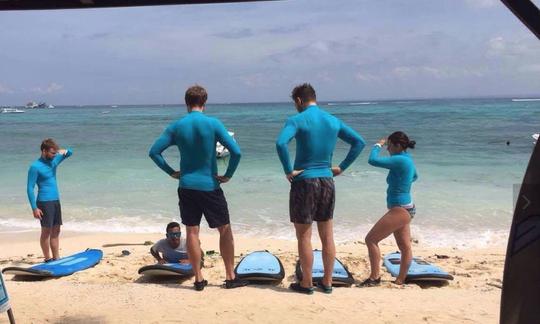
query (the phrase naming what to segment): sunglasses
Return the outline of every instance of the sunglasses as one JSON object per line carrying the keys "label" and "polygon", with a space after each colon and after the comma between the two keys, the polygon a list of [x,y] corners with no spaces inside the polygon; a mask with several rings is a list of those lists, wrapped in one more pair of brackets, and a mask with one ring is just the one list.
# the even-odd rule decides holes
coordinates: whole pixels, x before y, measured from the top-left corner
{"label": "sunglasses", "polygon": [[167,233],[166,236],[168,238],[180,238],[181,236],[181,232],[174,232],[172,233]]}

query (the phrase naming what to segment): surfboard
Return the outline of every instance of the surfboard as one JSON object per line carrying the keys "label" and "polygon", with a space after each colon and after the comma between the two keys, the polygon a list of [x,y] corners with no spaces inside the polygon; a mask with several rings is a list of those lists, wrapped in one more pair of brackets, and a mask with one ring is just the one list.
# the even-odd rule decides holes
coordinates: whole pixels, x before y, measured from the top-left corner
{"label": "surfboard", "polygon": [[[501,298],[500,324],[539,323],[538,310],[540,303],[540,194],[540,145],[536,144],[517,197],[507,248]],[[514,190],[518,191],[517,186]]]}
{"label": "surfboard", "polygon": [[193,270],[191,264],[187,263],[186,264],[182,263],[167,263],[165,264],[157,264],[145,266],[141,267],[138,271],[139,275],[154,276],[168,276],[189,277],[194,275]]}
{"label": "surfboard", "polygon": [[61,258],[58,260],[35,265],[28,268],[18,267],[7,267],[2,270],[2,274],[8,274],[24,276],[43,277],[43,278],[50,277],[58,277],[67,276],[79,271],[87,269],[94,266],[99,263],[103,256],[103,251],[96,249],[87,249],[87,250],[73,255]]}
{"label": "surfboard", "polygon": [[234,271],[237,278],[253,281],[258,281],[279,282],[285,277],[285,272],[282,264],[278,257],[277,257],[268,251],[256,251],[250,253],[241,259],[241,260],[237,265]]}
{"label": "surfboard", "polygon": [[[354,279],[352,275],[347,268],[340,260],[336,258],[334,264],[332,279],[332,286],[350,286],[354,283]],[[316,284],[321,281],[324,275],[324,270],[322,258],[322,251],[318,250],[313,250],[314,260],[312,273],[313,283]],[[299,260],[296,265],[296,269],[295,274],[298,280],[302,280],[302,272]]]}
{"label": "surfboard", "polygon": [[[415,257],[414,256],[407,274],[406,281],[440,281],[453,280],[453,276],[439,267],[431,264],[420,258]],[[399,275],[401,256],[399,252],[396,252],[385,255],[383,263],[387,270],[393,277],[397,277]]]}

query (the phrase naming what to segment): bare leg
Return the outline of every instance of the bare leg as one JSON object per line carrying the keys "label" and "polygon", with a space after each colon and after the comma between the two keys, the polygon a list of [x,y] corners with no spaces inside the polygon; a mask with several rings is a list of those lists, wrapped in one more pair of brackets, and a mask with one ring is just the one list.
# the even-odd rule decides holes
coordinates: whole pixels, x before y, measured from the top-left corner
{"label": "bare leg", "polygon": [[60,225],[57,225],[52,227],[50,235],[50,246],[52,253],[54,259],[58,259],[60,258],[59,251],[59,243]]}
{"label": "bare leg", "polygon": [[50,248],[50,244],[49,242],[52,229],[53,228],[41,227],[40,245],[43,253],[44,259],[47,260],[51,258]]}
{"label": "bare leg", "polygon": [[396,240],[398,246],[401,253],[400,271],[398,276],[396,279],[396,284],[404,284],[412,258],[412,254],[410,234],[410,225],[409,223],[393,233]]}
{"label": "bare leg", "polygon": [[333,235],[333,220],[331,219],[323,222],[317,222],[318,231],[322,244],[322,254],[324,270],[324,276],[322,280],[322,284],[326,286],[332,286],[332,276],[336,253],[335,249],[335,245]]}
{"label": "bare leg", "polygon": [[201,252],[199,236],[199,226],[186,226],[187,238],[187,245],[188,255],[193,271],[195,275],[195,281],[200,283],[203,279],[201,268]]}
{"label": "bare leg", "polygon": [[312,287],[312,279],[313,257],[313,253],[311,241],[312,231],[312,224],[304,224],[294,223],[298,244],[298,248],[300,263],[302,271],[302,277],[301,286],[305,288]]}
{"label": "bare leg", "polygon": [[232,230],[230,224],[221,226],[217,228],[220,234],[220,252],[222,256],[225,265],[226,275],[226,280],[232,280],[235,278],[234,271],[234,240]]}
{"label": "bare leg", "polygon": [[393,207],[376,223],[367,235],[365,239],[369,254],[371,271],[370,278],[374,280],[380,278],[380,260],[381,262],[380,250],[378,246],[379,242],[401,228],[410,223],[410,216],[404,208],[400,207]]}

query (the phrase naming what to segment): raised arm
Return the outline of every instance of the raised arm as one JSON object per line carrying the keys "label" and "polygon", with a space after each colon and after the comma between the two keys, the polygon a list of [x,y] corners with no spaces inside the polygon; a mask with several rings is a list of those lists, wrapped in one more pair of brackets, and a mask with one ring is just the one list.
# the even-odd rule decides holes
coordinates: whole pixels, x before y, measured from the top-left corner
{"label": "raised arm", "polygon": [[359,155],[365,146],[366,143],[362,137],[358,133],[348,126],[345,123],[341,122],[341,126],[338,135],[338,137],[350,145],[350,149],[345,159],[340,163],[339,168],[343,171],[349,167]]}
{"label": "raised arm", "polygon": [[57,166],[61,163],[67,158],[71,156],[73,153],[72,149],[70,148],[66,149],[63,149],[59,150],[55,157],[53,158],[52,163],[53,166]]}
{"label": "raised arm", "polygon": [[288,119],[284,127],[278,137],[276,141],[276,149],[284,171],[287,175],[293,173],[293,168],[290,161],[290,157],[288,149],[288,145],[291,140],[295,137],[297,130],[296,126],[293,120]]}
{"label": "raised arm", "polygon": [[37,209],[36,199],[34,191],[35,186],[37,182],[38,174],[37,168],[33,166],[31,166],[28,172],[27,185],[27,193],[28,199],[32,209],[33,210]]}
{"label": "raised arm", "polygon": [[369,158],[368,163],[371,165],[388,169],[393,169],[399,167],[399,166],[401,162],[402,161],[400,157],[395,156],[385,157],[380,157],[379,154],[382,147],[380,144],[375,144],[372,148]]}
{"label": "raised arm", "polygon": [[149,152],[149,156],[159,168],[169,175],[171,175],[175,172],[165,160],[162,155],[162,152],[166,150],[169,147],[173,145],[173,141],[174,139],[172,130],[171,130],[169,126],[155,142],[152,146]]}
{"label": "raised arm", "polygon": [[216,139],[226,148],[227,148],[230,153],[230,157],[227,170],[223,176],[227,178],[231,178],[234,174],[239,164],[241,156],[241,151],[239,146],[236,142],[228,132],[222,123],[217,120],[216,131]]}

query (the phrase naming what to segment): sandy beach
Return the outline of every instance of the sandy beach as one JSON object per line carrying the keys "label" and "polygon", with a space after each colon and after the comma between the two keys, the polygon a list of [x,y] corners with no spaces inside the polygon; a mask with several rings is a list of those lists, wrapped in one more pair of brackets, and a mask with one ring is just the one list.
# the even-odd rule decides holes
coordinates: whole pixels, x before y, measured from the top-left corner
{"label": "sandy beach", "polygon": [[[267,249],[278,256],[285,266],[286,277],[279,286],[255,285],[227,291],[221,287],[224,276],[224,267],[219,255],[206,256],[204,273],[210,284],[202,293],[192,290],[192,280],[153,282],[139,276],[136,271],[142,266],[155,263],[144,241],[158,241],[162,234],[141,234],[85,233],[69,232],[62,235],[61,254],[66,255],[89,248],[101,248],[105,254],[103,260],[95,267],[64,278],[36,281],[20,281],[10,275],[4,275],[17,323],[247,323],[290,323],[302,321],[317,323],[463,323],[497,323],[499,314],[500,289],[504,263],[504,248],[458,250],[423,247],[420,243],[413,246],[414,254],[442,267],[456,278],[447,285],[423,286],[411,283],[399,288],[391,283],[391,276],[383,270],[383,286],[371,288],[336,288],[331,296],[316,291],[314,295],[308,296],[290,292],[287,287],[294,280],[294,268],[296,260],[296,243],[292,241],[235,236],[237,262],[245,254],[251,251]],[[37,232],[3,234],[0,238],[0,267],[21,266],[42,262]],[[357,281],[365,279],[368,274],[367,252],[362,240],[337,245],[337,257],[347,265]],[[203,249],[219,251],[217,235],[206,234],[201,237]],[[397,250],[392,240],[385,240],[381,246],[383,254]],[[7,316],[0,316],[0,323],[7,323]],[[121,250],[131,251],[130,255],[122,256]],[[314,248],[320,247],[314,239]]]}

